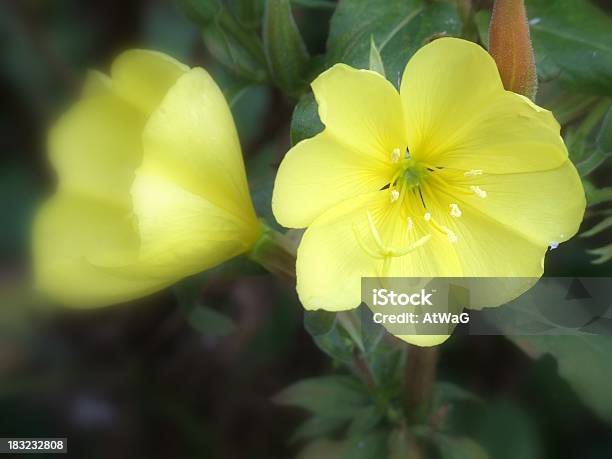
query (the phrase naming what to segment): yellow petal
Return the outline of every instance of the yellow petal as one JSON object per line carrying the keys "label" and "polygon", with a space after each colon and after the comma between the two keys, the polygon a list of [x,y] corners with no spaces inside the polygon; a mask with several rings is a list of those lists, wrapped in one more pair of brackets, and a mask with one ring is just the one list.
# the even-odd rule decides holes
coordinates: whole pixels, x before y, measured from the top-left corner
{"label": "yellow petal", "polygon": [[367,70],[358,70],[343,64],[336,64],[313,81],[312,87],[318,105],[319,115],[329,134],[345,145],[370,157],[376,161],[388,162],[394,149],[399,148],[403,155],[406,144],[405,130],[400,98],[394,86],[378,73]]}
{"label": "yellow petal", "polygon": [[559,133],[560,127],[550,112],[540,108],[524,97],[504,90],[494,61],[486,51],[476,44],[463,40],[451,38],[442,38],[427,45],[416,53],[407,65],[401,84],[401,94],[405,115],[411,155],[435,167],[457,168],[464,170],[477,169],[492,173],[509,173],[551,169],[559,166],[567,159],[567,152]]}
{"label": "yellow petal", "polygon": [[383,192],[374,192],[345,201],[332,208],[314,221],[305,232],[298,249],[296,268],[297,280],[297,291],[302,305],[307,309],[323,309],[331,311],[347,310],[357,307],[361,301],[361,277],[376,276],[381,263],[362,250],[355,238],[353,224],[361,234],[368,234],[368,224],[365,209],[379,209]]}
{"label": "yellow petal", "polygon": [[[467,277],[540,277],[543,269],[543,257],[548,248],[547,244],[539,244],[524,235],[511,226],[500,223],[487,214],[480,212],[469,206],[461,206],[462,216],[458,218],[450,217],[449,208],[455,197],[439,193],[435,193],[428,187],[423,190],[423,196],[434,221],[441,227],[450,228],[458,237],[456,244],[442,238],[433,240],[431,246],[438,244],[452,247],[455,251],[462,270],[461,275]],[[487,201],[488,197],[481,201]]]}
{"label": "yellow petal", "polygon": [[244,221],[247,226],[252,225],[256,220],[249,193],[239,141],[231,113],[221,91],[206,71],[196,68],[183,75],[169,91],[160,107],[153,113],[146,126],[144,133],[144,154],[141,172],[162,177],[191,193],[200,196]]}
{"label": "yellow petal", "polygon": [[578,230],[583,218],[586,204],[585,195],[579,175],[571,162],[567,161],[555,169],[540,172],[494,175],[485,174],[481,176],[460,179],[460,184],[466,188],[472,185],[479,186],[488,193],[486,198],[482,199],[473,194],[461,195],[457,201],[463,207],[467,206],[517,233],[522,237],[542,247],[547,247],[552,243],[559,243],[570,239]]}
{"label": "yellow petal", "polygon": [[130,50],[123,53],[114,60],[111,69],[111,77],[114,90],[122,97],[140,109],[144,114],[148,115],[159,105],[166,93],[179,77],[188,71],[188,67],[168,55],[159,52],[146,50]]}
{"label": "yellow petal", "polygon": [[165,279],[154,279],[142,275],[129,277],[109,267],[121,261],[122,265],[134,262],[138,249],[138,240],[129,211],[109,204],[80,196],[60,193],[47,202],[37,215],[33,235],[34,268],[37,288],[64,303],[77,307],[95,307],[125,301],[146,295],[162,288],[172,282]]}
{"label": "yellow petal", "polygon": [[112,91],[112,82],[110,77],[99,71],[95,70],[91,70],[87,72],[86,78],[81,91],[83,97],[99,96],[104,95],[109,95]]}
{"label": "yellow petal", "polygon": [[[300,299],[306,309],[342,310],[354,308],[360,304],[361,277],[375,276],[412,276],[423,277],[460,275],[461,271],[454,248],[447,244],[444,236],[435,232],[425,244],[405,255],[391,258],[387,266],[377,246],[377,238],[386,246],[399,252],[411,246],[427,234],[424,220],[414,220],[412,230],[408,229],[407,221],[401,214],[399,206],[390,204],[388,189],[363,195],[343,202],[333,207],[314,221],[306,231],[298,249],[297,266],[297,288]],[[441,243],[432,244],[437,238]],[[378,235],[374,234],[372,224]]]}
{"label": "yellow petal", "polygon": [[272,207],[277,221],[285,227],[299,228],[307,226],[318,216],[337,203],[361,194],[379,190],[389,182],[389,178],[392,174],[389,164],[372,160],[370,156],[340,144],[330,133],[328,129],[322,133],[299,143],[287,153],[281,164],[276,177],[272,201]]}
{"label": "yellow petal", "polygon": [[[207,269],[244,252],[250,248],[258,236],[259,227],[256,219],[249,223],[199,195],[193,194],[167,178],[142,172],[137,175],[132,192],[138,224],[138,231],[141,236],[140,261],[151,272],[158,276],[181,277]],[[207,180],[205,175],[201,180]]]}
{"label": "yellow petal", "polygon": [[144,117],[128,104],[109,93],[104,95],[87,97],[80,101],[63,116],[51,130],[49,138],[49,147],[51,160],[58,174],[61,189],[83,194],[124,206],[129,200],[129,189],[134,176],[135,169],[140,163],[142,156],[141,135],[144,124]]}

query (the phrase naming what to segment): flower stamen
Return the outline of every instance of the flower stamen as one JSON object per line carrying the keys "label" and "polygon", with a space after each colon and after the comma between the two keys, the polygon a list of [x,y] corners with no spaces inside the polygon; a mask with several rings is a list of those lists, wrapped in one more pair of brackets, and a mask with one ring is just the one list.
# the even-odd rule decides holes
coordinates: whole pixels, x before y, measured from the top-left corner
{"label": "flower stamen", "polygon": [[[353,223],[352,228],[353,232],[358,244],[363,251],[372,258],[385,260],[387,266],[391,258],[404,256],[425,244],[431,237],[431,234],[427,234],[406,247],[402,248],[395,248],[387,246],[383,243],[382,239],[374,221],[372,214],[367,211],[368,227],[376,245],[376,249],[373,249],[366,244],[359,231],[356,223]],[[413,222],[410,218],[409,222]]]}
{"label": "flower stamen", "polygon": [[401,153],[399,148],[395,148],[392,152],[391,157],[391,163],[398,163],[400,159]]}
{"label": "flower stamen", "polygon": [[450,206],[450,215],[453,217],[458,218],[462,216],[462,212],[458,205],[455,203],[451,203]]}
{"label": "flower stamen", "polygon": [[452,230],[446,226],[438,224],[432,216],[430,212],[426,212],[424,216],[425,221],[427,221],[435,230],[444,235],[445,235],[450,243],[454,243],[458,242],[458,237],[456,233]]}
{"label": "flower stamen", "polygon": [[487,197],[487,192],[480,187],[481,186],[477,186],[472,185],[470,188],[474,194],[483,199]]}

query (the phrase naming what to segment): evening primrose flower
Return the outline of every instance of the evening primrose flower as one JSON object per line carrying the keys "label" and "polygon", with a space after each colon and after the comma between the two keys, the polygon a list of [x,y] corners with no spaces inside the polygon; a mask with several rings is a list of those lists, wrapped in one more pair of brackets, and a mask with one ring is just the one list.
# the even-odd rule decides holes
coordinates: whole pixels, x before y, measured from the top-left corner
{"label": "evening primrose flower", "polygon": [[[280,165],[273,196],[273,211],[279,223],[290,228],[307,228],[297,254],[297,292],[305,308],[338,311],[359,306],[361,277],[516,277],[537,278],[542,275],[544,255],[550,246],[567,240],[577,232],[586,204],[581,182],[559,134],[560,128],[552,114],[520,95],[504,90],[494,59],[478,45],[461,39],[441,38],[419,49],[406,66],[399,93],[385,78],[374,72],[337,64],[319,76],[312,85],[325,131],[292,147]],[[435,344],[446,337],[403,337],[419,344]]]}
{"label": "evening primrose flower", "polygon": [[109,77],[94,72],[86,83],[83,98],[61,118],[50,134],[50,157],[59,179],[58,191],[40,210],[34,227],[33,244],[35,274],[38,287],[63,302],[77,306],[93,306],[129,300],[158,290],[185,276],[207,269],[248,250],[257,239],[261,229],[250,199],[238,137],[229,108],[220,90],[207,72],[199,67],[191,69],[170,57],[157,52],[132,49],[114,60]]}

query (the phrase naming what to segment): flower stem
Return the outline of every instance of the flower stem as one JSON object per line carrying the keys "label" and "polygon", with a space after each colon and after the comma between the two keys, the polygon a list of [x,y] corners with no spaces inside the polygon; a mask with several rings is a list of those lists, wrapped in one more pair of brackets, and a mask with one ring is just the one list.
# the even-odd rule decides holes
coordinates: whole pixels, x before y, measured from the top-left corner
{"label": "flower stem", "polygon": [[249,258],[259,264],[271,273],[294,285],[296,276],[295,269],[297,247],[295,243],[285,235],[269,227],[266,223],[262,222],[263,229],[260,237],[255,243],[248,254]]}
{"label": "flower stem", "polygon": [[411,345],[409,350],[408,361],[406,369],[406,406],[410,417],[416,420],[423,417],[426,413],[429,407],[431,399],[433,384],[435,380],[438,357],[438,351],[437,347],[419,347]]}

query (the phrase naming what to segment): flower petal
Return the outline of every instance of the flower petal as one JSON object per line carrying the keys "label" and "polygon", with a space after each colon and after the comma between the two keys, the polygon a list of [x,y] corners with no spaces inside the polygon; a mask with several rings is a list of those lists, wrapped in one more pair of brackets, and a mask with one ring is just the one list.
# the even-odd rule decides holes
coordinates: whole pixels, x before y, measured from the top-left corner
{"label": "flower petal", "polygon": [[[354,308],[360,304],[361,286],[361,277],[394,276],[398,277],[411,276],[422,277],[459,275],[461,271],[454,249],[441,234],[433,234],[428,242],[404,256],[393,258],[386,272],[383,259],[373,257],[376,253],[376,242],[368,216],[368,212],[383,244],[401,251],[410,246],[426,235],[426,224],[423,220],[414,221],[412,229],[408,229],[407,221],[398,215],[400,207],[390,204],[388,190],[363,195],[343,202],[333,207],[313,222],[306,231],[298,249],[297,266],[297,290],[301,301],[306,309],[344,310]],[[435,238],[445,243],[430,244]]]}
{"label": "flower petal", "polygon": [[[469,277],[529,277],[540,278],[543,268],[543,257],[548,247],[544,244],[537,243],[516,230],[511,226],[502,224],[487,214],[476,210],[470,206],[461,206],[462,216],[458,218],[453,218],[448,210],[453,202],[453,196],[432,192],[432,188],[428,187],[423,190],[423,196],[434,221],[441,227],[449,228],[457,235],[458,239],[456,243],[441,239],[432,240],[432,246],[438,243],[443,243],[453,248],[456,253],[461,269],[460,276]],[[485,202],[488,198],[480,200]]]}
{"label": "flower petal", "polygon": [[477,169],[492,173],[511,173],[550,169],[560,166],[567,159],[567,152],[559,133],[560,127],[550,112],[540,108],[524,97],[504,90],[494,61],[484,49],[473,43],[455,38],[442,38],[427,45],[416,53],[407,65],[401,85],[401,96],[405,113],[409,147],[413,156],[435,167],[457,168],[463,170]]}
{"label": "flower petal", "polygon": [[366,208],[379,207],[382,192],[374,192],[345,201],[334,207],[315,220],[305,233],[298,249],[296,268],[297,280],[297,291],[302,305],[309,310],[323,309],[333,311],[345,310],[357,307],[361,301],[361,277],[375,276],[380,262],[372,258],[359,247],[353,232],[353,224],[357,225],[360,231],[367,233],[367,225],[362,216]]}
{"label": "flower petal", "polygon": [[306,227],[318,216],[337,203],[361,194],[379,190],[388,183],[391,172],[390,165],[382,162],[372,161],[369,156],[347,147],[336,141],[329,131],[325,131],[312,138],[300,142],[286,154],[277,173],[272,200],[272,207],[277,221],[284,226],[295,228]]}
{"label": "flower petal", "polygon": [[114,61],[111,68],[111,77],[114,90],[126,100],[138,107],[144,114],[148,115],[159,105],[168,90],[172,87],[179,77],[188,71],[188,67],[171,57],[160,52],[145,50],[129,50],[118,56]]}
{"label": "flower petal", "polygon": [[158,109],[153,113],[146,126],[143,137],[144,153],[141,172],[163,177],[187,191],[203,198],[218,207],[226,210],[250,226],[257,219],[251,203],[239,141],[230,110],[219,88],[206,71],[196,68],[183,75],[169,91]]}
{"label": "flower petal", "polygon": [[583,186],[575,167],[569,160],[554,169],[539,172],[508,174],[486,174],[474,177],[460,177],[454,181],[455,186],[467,189],[471,186],[478,186],[487,193],[487,197],[483,199],[473,194],[460,194],[456,200],[462,209],[469,206],[473,212],[478,212],[521,236],[546,249],[551,243],[558,243],[566,241],[576,234],[584,216],[586,201]]}
{"label": "flower petal", "polygon": [[259,225],[256,218],[249,224],[199,195],[194,194],[182,188],[167,178],[145,173],[138,173],[132,192],[139,233],[141,237],[140,263],[157,276],[174,277],[181,277],[205,270],[244,252],[250,248],[257,238]]}
{"label": "flower petal", "polygon": [[135,262],[139,244],[129,211],[104,202],[61,192],[48,201],[37,215],[33,233],[34,269],[38,288],[69,305],[80,307],[91,307],[126,301],[149,294],[170,284],[171,280],[147,277],[143,275],[126,276],[121,270],[112,269],[111,264],[124,266]]}
{"label": "flower petal", "polygon": [[343,64],[337,64],[320,75],[313,81],[312,88],[318,104],[319,115],[329,134],[347,146],[378,161],[388,162],[394,149],[399,148],[403,153],[406,145],[406,139],[400,98],[394,86],[378,73],[367,70],[358,70]]}
{"label": "flower petal", "polygon": [[100,96],[91,96],[80,101],[62,117],[51,130],[49,138],[49,147],[51,160],[58,174],[61,189],[76,192],[121,205],[126,205],[129,200],[129,192],[135,169],[140,163],[142,156],[141,137],[144,121],[142,115],[128,104],[110,93]]}

